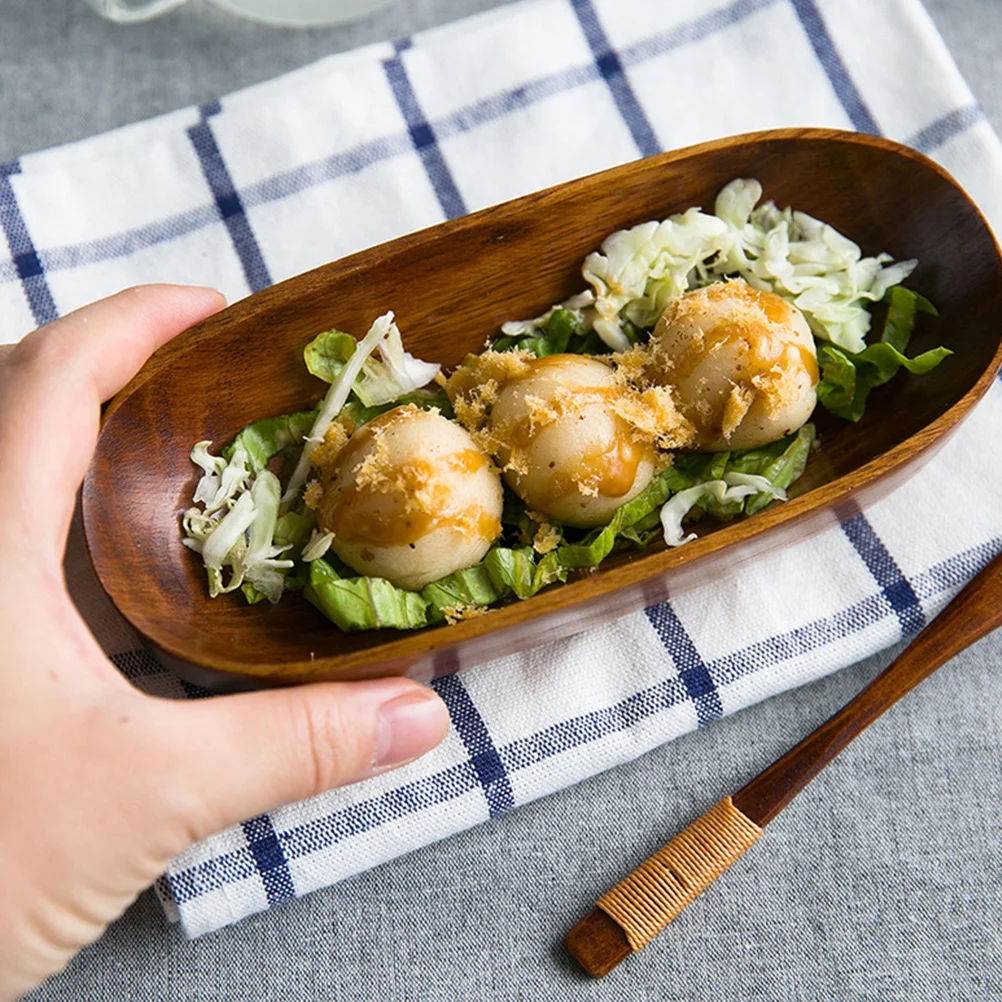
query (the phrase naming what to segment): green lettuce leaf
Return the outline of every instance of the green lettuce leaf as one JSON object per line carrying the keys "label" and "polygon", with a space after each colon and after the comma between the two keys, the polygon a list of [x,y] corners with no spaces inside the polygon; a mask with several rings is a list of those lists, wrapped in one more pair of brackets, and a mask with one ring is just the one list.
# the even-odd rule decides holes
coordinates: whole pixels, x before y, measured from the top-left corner
{"label": "green lettuce leaf", "polygon": [[396,587],[384,579],[365,577],[343,578],[322,558],[310,563],[309,579],[304,590],[305,597],[340,629],[346,632],[381,628],[414,629],[428,625],[428,602],[421,594]]}
{"label": "green lettuce leaf", "polygon": [[888,289],[883,298],[888,307],[880,340],[903,354],[906,349],[915,325],[916,313],[925,313],[932,316],[938,316],[937,310],[928,299],[899,285]]}
{"label": "green lettuce leaf", "polygon": [[455,572],[437,581],[425,586],[420,593],[428,604],[428,621],[434,623],[446,622],[445,610],[469,607],[488,607],[506,595],[508,590],[498,586],[492,578],[484,562],[482,561],[473,567]]}
{"label": "green lettuce leaf", "polygon": [[356,340],[349,334],[335,329],[331,329],[318,335],[305,346],[303,354],[306,367],[311,374],[327,383],[332,383],[337,379],[346,363],[350,360],[356,349]]}
{"label": "green lettuce leaf", "polygon": [[367,407],[357,400],[351,399],[342,409],[340,414],[347,417],[358,427],[397,407],[412,404],[424,410],[437,409],[446,417],[450,419],[454,417],[452,406],[444,390],[438,388],[433,391],[419,390],[402,395],[396,400],[390,403]]}
{"label": "green lettuce leaf", "polygon": [[245,580],[241,586],[241,591],[249,605],[254,605],[265,600],[266,596],[261,592],[257,590],[254,585]]}
{"label": "green lettuce leaf", "polygon": [[[402,396],[430,383],[440,371],[440,366],[414,357],[403,348],[401,334],[391,312],[378,319],[373,326],[379,325],[384,334],[375,351],[366,358],[352,386],[353,394],[366,406],[397,403]],[[333,328],[316,336],[304,349],[304,360],[308,369],[314,376],[332,384],[337,380],[356,351],[356,342],[350,335]]]}
{"label": "green lettuce leaf", "polygon": [[639,549],[643,549],[663,535],[660,521],[659,512],[653,512],[635,525],[624,528],[620,533],[619,538],[630,542]]}
{"label": "green lettuce leaf", "polygon": [[[786,489],[802,475],[816,439],[815,425],[808,423],[793,434],[762,448],[733,453],[727,471],[764,476],[774,487]],[[772,500],[772,496],[764,491],[745,500],[744,508],[745,514],[752,515],[766,507]]]}
{"label": "green lettuce leaf", "polygon": [[[537,560],[532,548],[510,549],[494,546],[478,565],[456,572],[426,586],[419,592],[406,591],[380,578],[342,576],[326,557],[310,563],[304,594],[307,599],[342,630],[349,631],[380,628],[413,629],[447,622],[446,610],[467,607],[489,607],[513,592],[521,599],[530,598],[549,583],[566,580],[567,570],[559,564],[556,551]],[[247,601],[258,601],[252,593]]]}
{"label": "green lettuce leaf", "polygon": [[315,518],[312,512],[305,511],[303,512],[291,511],[279,516],[275,528],[273,538],[276,546],[290,545],[300,550],[307,542],[315,525]]}
{"label": "green lettuce leaf", "polygon": [[[820,373],[820,379],[817,386],[817,395],[819,403],[832,413],[841,416],[846,416],[846,411],[851,408],[856,394],[857,375],[856,367],[845,353],[827,342],[818,342],[817,347],[817,356]],[[861,394],[860,404],[857,417],[847,419],[856,420],[862,415],[865,406],[865,394]]]}
{"label": "green lettuce leaf", "polygon": [[519,548],[493,547],[482,562],[496,588],[504,594],[514,592],[519,599],[528,599],[544,587],[558,580],[566,580],[566,568],[562,566],[557,556],[557,551],[552,551],[538,560],[531,545]]}
{"label": "green lettuce leaf", "polygon": [[[490,347],[496,351],[506,351],[516,348],[531,352],[538,357],[562,353],[583,354],[606,354],[611,350],[594,331],[586,330],[579,312],[565,307],[559,307],[553,310],[543,326],[528,334],[504,335],[493,342]],[[633,325],[626,323],[632,344],[642,335]]]}
{"label": "green lettuce leaf", "polygon": [[582,323],[569,309],[556,309],[548,321],[546,332],[537,336],[524,337],[518,342],[518,347],[531,352],[539,357],[567,352],[572,336],[584,334]]}
{"label": "green lettuce leaf", "polygon": [[503,488],[503,509],[501,521],[503,528],[503,538],[505,543],[522,547],[531,547],[534,539],[540,527],[540,523],[529,515],[522,500],[504,483]]}
{"label": "green lettuce leaf", "polygon": [[[731,467],[733,459],[743,454],[739,452],[721,452],[719,453],[698,453],[680,457],[676,463],[677,484],[675,492],[687,489],[701,483],[720,481]],[[744,500],[724,502],[709,492],[700,497],[696,506],[723,523],[730,520],[743,511]]]}
{"label": "green lettuce leaf", "polygon": [[884,298],[888,308],[880,339],[856,354],[829,343],[818,343],[817,350],[821,378],[817,388],[819,402],[838,417],[857,423],[863,416],[870,391],[888,382],[903,368],[914,374],[926,374],[953,352],[944,347],[938,347],[911,358],[904,354],[912,334],[917,312],[937,315],[935,308],[927,299],[901,286],[895,286],[888,290]]}
{"label": "green lettuce leaf", "polygon": [[672,494],[691,485],[686,475],[672,466],[657,476],[645,490],[617,510],[609,523],[600,529],[593,531],[583,542],[575,544],[563,544],[555,551],[560,565],[566,568],[596,567],[612,550],[617,537],[627,528],[636,524],[661,507]]}
{"label": "green lettuce leaf", "polygon": [[303,548],[309,540],[316,523],[314,514],[308,510],[297,511],[293,510],[281,515],[277,521],[273,538],[276,546],[290,545],[292,549],[288,553],[295,560],[295,567],[286,575],[285,590],[299,590],[305,586],[309,575],[309,565],[302,562],[301,555]]}
{"label": "green lettuce leaf", "polygon": [[910,359],[889,343],[877,342],[855,355],[850,355],[831,345],[823,344],[818,346],[818,359],[822,377],[817,389],[819,402],[835,415],[849,421],[858,422],[863,416],[870,391],[888,382],[902,368],[919,375],[929,372],[953,352],[942,345]]}
{"label": "green lettuce leaf", "polygon": [[301,445],[316,419],[317,410],[310,410],[263,419],[253,422],[240,431],[230,444],[223,449],[222,456],[228,463],[238,448],[243,448],[247,454],[249,465],[255,475],[265,468],[270,460],[285,449]]}
{"label": "green lettuce leaf", "polygon": [[[816,438],[814,424],[806,424],[795,433],[760,448],[721,453],[693,453],[677,456],[674,466],[669,470],[672,495],[702,484],[724,481],[728,474],[742,474],[762,477],[775,487],[784,490],[802,475]],[[715,492],[707,490],[695,502],[695,507],[723,523],[742,513],[754,514],[773,502],[774,494],[764,490],[743,498],[729,501],[721,501]],[[646,546],[661,534],[660,512],[656,510],[620,531],[619,536],[639,546]]]}

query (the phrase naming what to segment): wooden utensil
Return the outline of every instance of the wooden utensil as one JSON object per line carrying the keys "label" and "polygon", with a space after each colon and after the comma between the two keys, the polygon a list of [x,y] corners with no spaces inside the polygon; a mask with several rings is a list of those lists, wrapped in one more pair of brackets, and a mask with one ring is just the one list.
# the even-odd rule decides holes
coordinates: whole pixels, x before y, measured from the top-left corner
{"label": "wooden utensil", "polygon": [[961,651],[1002,624],[1002,555],[995,558],[883,672],[835,715],[731,797],[722,800],[602,897],[595,908],[564,938],[570,953],[587,973],[602,978],[647,943],[760,838],[763,828],[860,733],[916,685]]}
{"label": "wooden utensil", "polygon": [[[631,163],[413,234],[304,274],[241,301],[167,345],[111,403],[82,495],[87,543],[101,582],[120,610],[162,655],[187,664],[189,677],[210,685],[225,679],[283,682],[407,673],[426,678],[570,635],[720,576],[757,556],[833,525],[851,503],[863,507],[885,495],[929,458],[986,390],[1002,359],[1002,259],[990,229],[970,199],[945,171],[923,155],[883,138],[816,129],[793,129],[738,136]],[[386,309],[394,308],[409,351],[450,368],[496,333],[504,320],[534,316],[582,288],[581,261],[612,231],[699,205],[712,209],[716,193],[735,176],[760,178],[767,197],[829,221],[869,252],[921,260],[909,283],[937,304],[940,320],[922,319],[913,342],[917,352],[942,342],[956,351],[931,377],[900,376],[872,396],[865,419],[857,426],[818,414],[822,442],[788,503],[732,523],[701,527],[700,538],[684,547],[616,553],[596,572],[455,625],[410,632],[341,633],[297,595],[251,607],[231,596],[210,601],[200,561],[180,544],[179,515],[189,504],[198,473],[187,457],[193,442],[208,438],[221,446],[251,419],[311,408],[327,387],[306,373],[301,354],[304,343],[332,325],[358,334]]]}

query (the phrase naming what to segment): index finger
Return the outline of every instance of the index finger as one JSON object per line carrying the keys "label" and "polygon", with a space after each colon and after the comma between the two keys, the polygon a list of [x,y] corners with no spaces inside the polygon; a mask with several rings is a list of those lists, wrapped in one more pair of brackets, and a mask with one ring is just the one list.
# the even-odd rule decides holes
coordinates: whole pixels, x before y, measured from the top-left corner
{"label": "index finger", "polygon": [[90,460],[99,427],[99,405],[127,383],[153,352],[177,334],[222,308],[226,302],[216,290],[178,286],[156,285],[133,288],[79,310],[29,335],[0,359],[0,482],[7,486],[0,496],[0,542],[24,539],[30,528],[35,555],[40,541],[59,559],[78,489]]}

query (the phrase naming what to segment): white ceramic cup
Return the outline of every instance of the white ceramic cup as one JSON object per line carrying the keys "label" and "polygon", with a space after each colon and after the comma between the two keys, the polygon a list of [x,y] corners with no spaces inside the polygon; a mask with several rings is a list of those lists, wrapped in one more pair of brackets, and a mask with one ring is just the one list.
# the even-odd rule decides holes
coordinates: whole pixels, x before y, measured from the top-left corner
{"label": "white ceramic cup", "polygon": [[[235,14],[270,24],[291,26],[332,25],[357,19],[389,4],[393,0],[210,0],[217,6]],[[182,5],[187,0],[86,0],[103,16],[116,22],[134,22],[147,20]]]}

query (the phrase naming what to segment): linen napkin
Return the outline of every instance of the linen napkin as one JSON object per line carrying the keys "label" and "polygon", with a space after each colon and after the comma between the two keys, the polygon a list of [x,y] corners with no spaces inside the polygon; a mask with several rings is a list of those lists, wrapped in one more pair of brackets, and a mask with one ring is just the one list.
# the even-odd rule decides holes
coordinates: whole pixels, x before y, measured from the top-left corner
{"label": "linen napkin", "polygon": [[[1002,150],[918,0],[526,0],[420,36],[336,56],[238,94],[0,166],[0,222],[10,253],[0,255],[0,311],[9,340],[83,303],[138,281],[213,283],[233,299],[316,265],[437,221],[646,154],[736,132],[769,127],[819,125],[885,134],[931,154],[957,176],[997,226],[1002,220],[999,187]],[[921,628],[1002,546],[1002,470],[984,462],[983,442],[1002,440],[1002,388],[997,385],[937,458],[885,502],[802,544],[774,553],[705,587],[598,629],[434,682],[452,712],[453,728],[440,749],[403,770],[255,818],[204,841],[173,861],[157,888],[168,915],[195,937],[415,849],[629,759],[698,726],[868,656]],[[205,695],[165,673],[102,595],[75,534],[66,563],[71,591],[110,656],[139,686],[178,698]]]}

